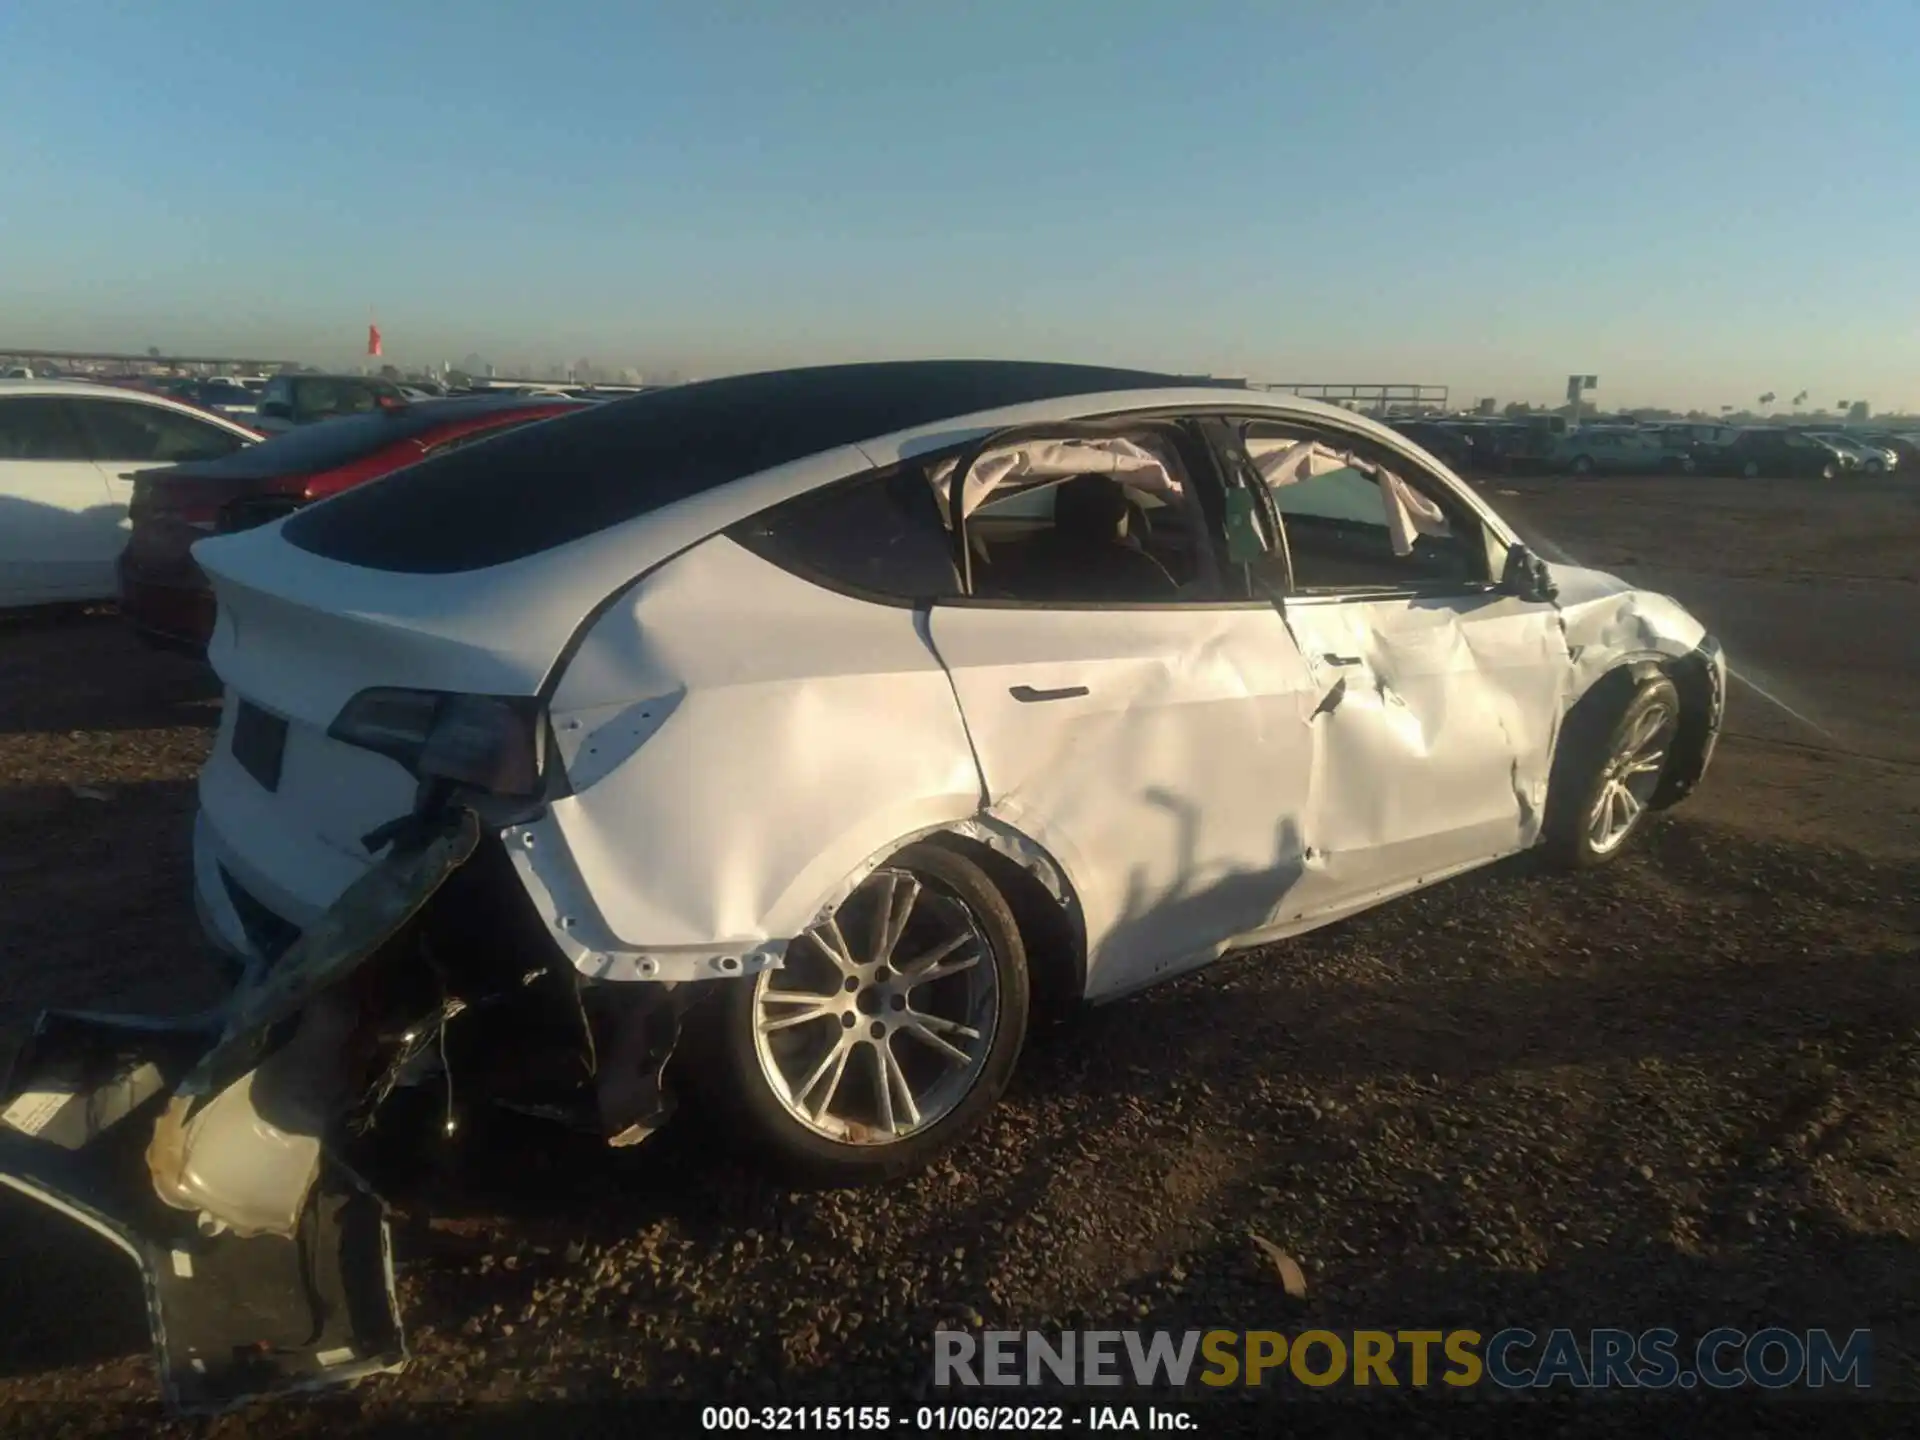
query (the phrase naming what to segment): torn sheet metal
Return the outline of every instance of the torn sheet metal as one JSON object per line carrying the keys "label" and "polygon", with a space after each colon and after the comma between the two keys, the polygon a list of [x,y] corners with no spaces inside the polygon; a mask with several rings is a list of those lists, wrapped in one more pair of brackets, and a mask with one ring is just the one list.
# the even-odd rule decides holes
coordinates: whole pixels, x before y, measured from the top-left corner
{"label": "torn sheet metal", "polygon": [[178,1097],[193,1100],[223,1088],[250,1066],[269,1029],[301,1012],[313,998],[359,967],[419,912],[448,877],[471,857],[480,837],[479,820],[469,809],[448,815],[437,832],[422,836],[419,846],[397,850],[361,874],[258,982],[234,993],[222,1036],[181,1083]]}
{"label": "torn sheet metal", "polygon": [[[1096,438],[1092,439],[1030,440],[984,452],[968,472],[962,502],[963,518],[972,514],[1002,485],[1014,482],[1041,483],[1088,474],[1103,474],[1171,503],[1181,498],[1182,486],[1174,468],[1148,445],[1124,438]],[[949,458],[932,466],[929,475],[943,520],[951,526],[950,486],[957,459]]]}
{"label": "torn sheet metal", "polygon": [[680,1037],[683,1019],[698,994],[698,987],[668,984],[657,987],[615,987],[603,993],[612,1011],[602,1021],[604,1056],[599,1057],[594,1089],[598,1129],[610,1146],[623,1149],[640,1143],[655,1133],[670,1119],[676,1105],[665,1074]]}

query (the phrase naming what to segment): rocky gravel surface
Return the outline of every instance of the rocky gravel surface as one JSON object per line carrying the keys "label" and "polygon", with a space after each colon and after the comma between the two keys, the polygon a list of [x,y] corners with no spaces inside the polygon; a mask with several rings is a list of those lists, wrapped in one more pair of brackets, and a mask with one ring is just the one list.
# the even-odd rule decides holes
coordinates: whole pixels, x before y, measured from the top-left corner
{"label": "rocky gravel surface", "polygon": [[[1155,1329],[1644,1328],[1873,1328],[1875,1397],[1920,1399],[1920,983],[1920,838],[1907,821],[1913,775],[1844,756],[1820,760],[1816,788],[1834,808],[1881,815],[1874,835],[1713,799],[1760,792],[1780,811],[1808,780],[1776,746],[1729,740],[1699,801],[1661,820],[1620,866],[1570,880],[1520,859],[1068,1021],[1036,1037],[1007,1101],[978,1135],[928,1173],[877,1191],[807,1193],[768,1188],[718,1153],[691,1120],[619,1154],[505,1119],[448,1156],[426,1156],[392,1187],[398,1272],[415,1362],[342,1397],[261,1407],[211,1421],[167,1421],[157,1408],[132,1268],[67,1223],[0,1194],[0,1424],[22,1431],[259,1435],[697,1426],[697,1412],[647,1410],[663,1397],[710,1403],[926,1401],[935,1327]],[[107,621],[0,632],[0,1024],[17,1026],[49,1002],[186,1006],[204,991],[185,885],[190,780],[213,715],[203,684],[172,659],[141,654]],[[1286,1379],[1264,1390],[1183,1397],[1208,1433],[1268,1434],[1374,1423],[1408,1434],[1501,1409],[1489,1392],[1308,1390]],[[1564,1391],[1523,1421],[1527,1432],[1755,1426],[1726,1400],[1567,1404]],[[1893,1410],[1855,1403],[1850,1429],[1897,1428]],[[1779,1405],[1757,1416],[1783,1430],[1804,1418]]]}

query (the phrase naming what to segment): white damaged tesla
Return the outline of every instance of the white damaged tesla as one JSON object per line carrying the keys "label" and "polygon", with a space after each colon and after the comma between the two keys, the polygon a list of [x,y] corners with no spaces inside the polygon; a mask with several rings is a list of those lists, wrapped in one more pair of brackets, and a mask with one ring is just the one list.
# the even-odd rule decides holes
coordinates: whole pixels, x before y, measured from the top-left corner
{"label": "white damaged tesla", "polygon": [[[99,1085],[146,1067],[146,1167],[186,1233],[246,1244],[298,1236],[317,1208],[337,1218],[336,1289],[380,1285],[349,1233],[362,1194],[346,1156],[389,1094],[412,1085],[551,1115],[623,1145],[646,1137],[682,1095],[778,1171],[834,1182],[894,1174],[954,1144],[994,1105],[1037,1017],[1126,994],[1245,946],[1276,941],[1537,844],[1568,867],[1603,864],[1702,778],[1719,730],[1726,671],[1718,646],[1678,604],[1595,572],[1548,565],[1436,459],[1380,424],[1286,394],[1094,367],[990,362],[909,362],[770,372],[652,391],[425,462],[262,529],[195,547],[220,601],[210,655],[226,694],[194,836],[197,901],[205,928],[242,977],[212,1030],[169,1042],[109,1043],[98,1018],[47,1024],[9,1099],[85,1053]],[[274,1377],[167,1369],[193,1395],[300,1382],[392,1362],[400,1341],[373,1306],[287,1355]],[[9,1182],[45,1197],[69,1194],[8,1155]],[[141,1245],[153,1243],[103,1195],[83,1205]],[[290,1281],[288,1313],[313,1316]]]}

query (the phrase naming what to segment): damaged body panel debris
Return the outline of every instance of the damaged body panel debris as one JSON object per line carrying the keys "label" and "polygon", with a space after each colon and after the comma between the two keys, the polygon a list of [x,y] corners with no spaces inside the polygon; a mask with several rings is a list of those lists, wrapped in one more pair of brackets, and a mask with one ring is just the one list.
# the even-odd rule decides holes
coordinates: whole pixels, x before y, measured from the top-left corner
{"label": "damaged body panel debris", "polygon": [[1609,861],[1643,817],[1699,783],[1720,725],[1726,666],[1711,636],[1671,600],[1535,556],[1474,491],[1391,430],[1297,397],[1091,367],[916,361],[781,372],[666,388],[450,452],[264,528],[195,546],[221,605],[210,657],[228,688],[195,828],[195,902],[210,940],[245,976],[223,1010],[188,1024],[49,1014],[0,1100],[0,1178],[113,1239],[142,1265],[168,1395],[192,1407],[359,1376],[402,1362],[383,1210],[355,1163],[412,1094],[439,1139],[459,1144],[472,1106],[499,1105],[631,1147],[667,1123],[679,1079],[698,1085],[731,1141],[775,1172],[843,1183],[895,1176],[950,1148],[990,1110],[1019,1060],[1031,1013],[1126,994],[1238,948],[1289,936],[1536,844],[1573,868]]}
{"label": "damaged body panel debris", "polygon": [[[215,1408],[263,1393],[336,1383],[394,1367],[404,1360],[384,1206],[327,1148],[351,1075],[353,1020],[338,986],[390,942],[474,848],[479,827],[464,811],[449,831],[368,871],[265,977],[235,993],[219,1020],[170,1027],[134,1018],[49,1014],[14,1064],[0,1138],[0,1181],[87,1224],[127,1252],[141,1267],[164,1393],[180,1409]],[[271,1031],[292,1021],[293,1037],[264,1055]],[[66,1096],[60,1112],[33,1109],[28,1097]],[[84,1128],[61,1122],[70,1112],[88,1117]]]}

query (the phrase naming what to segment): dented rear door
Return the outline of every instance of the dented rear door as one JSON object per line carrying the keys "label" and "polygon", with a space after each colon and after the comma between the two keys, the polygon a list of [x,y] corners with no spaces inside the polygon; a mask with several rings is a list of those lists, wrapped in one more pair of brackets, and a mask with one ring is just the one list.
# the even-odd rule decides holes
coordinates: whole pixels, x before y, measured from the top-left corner
{"label": "dented rear door", "polygon": [[1131,990],[1214,955],[1229,941],[1261,925],[1296,887],[1308,862],[1299,825],[1311,781],[1309,675],[1269,604],[1253,603],[1100,608],[936,604],[930,615],[931,641],[950,674],[985,783],[990,813],[1046,848],[1065,869],[1080,903],[1088,933],[1088,995],[1099,998]]}

